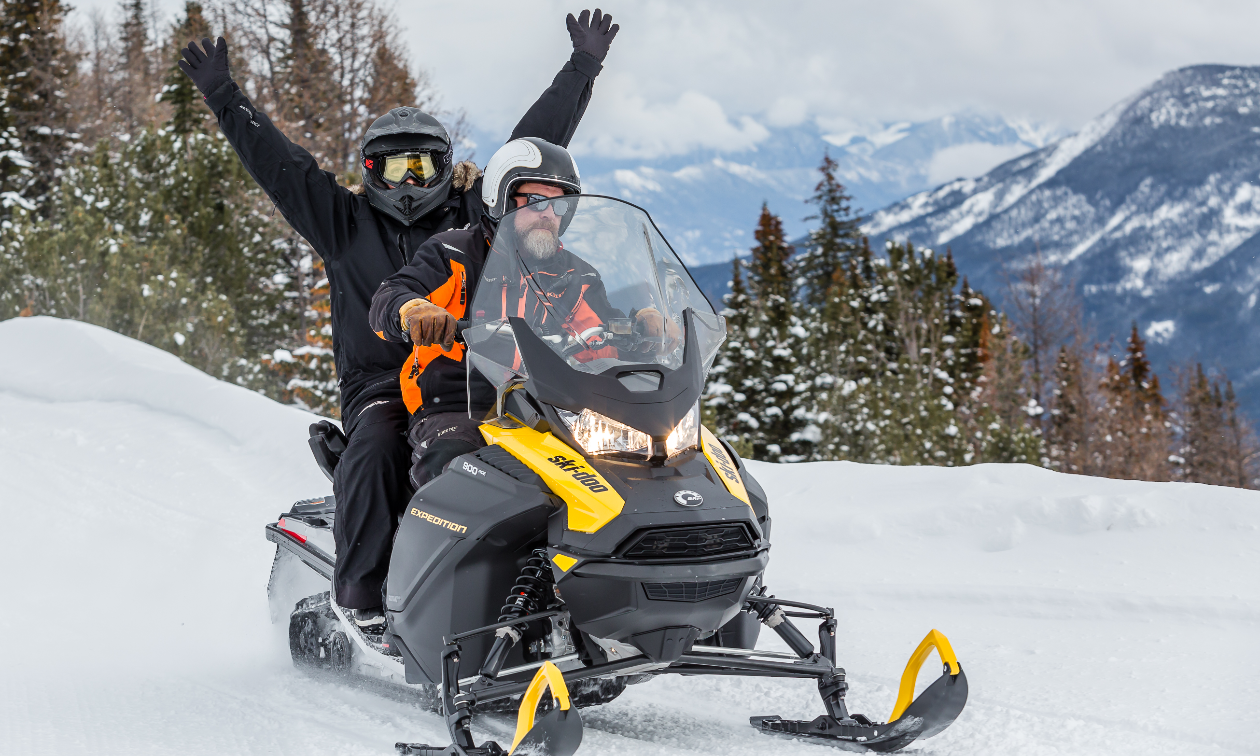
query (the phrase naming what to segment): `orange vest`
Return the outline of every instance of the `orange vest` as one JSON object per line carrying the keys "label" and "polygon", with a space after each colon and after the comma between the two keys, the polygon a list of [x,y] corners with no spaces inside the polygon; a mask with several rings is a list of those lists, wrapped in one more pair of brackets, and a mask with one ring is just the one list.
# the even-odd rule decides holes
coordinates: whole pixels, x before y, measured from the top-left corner
{"label": "orange vest", "polygon": [[[414,346],[412,355],[400,372],[400,382],[404,401],[409,412],[414,414],[424,404],[418,380],[430,362],[440,356],[445,356],[457,362],[463,359],[466,346],[457,342],[449,352],[444,351],[440,345]],[[466,311],[468,295],[466,270],[462,263],[451,259],[452,276],[442,285],[426,297],[429,301],[444,308],[458,320],[463,319]]]}

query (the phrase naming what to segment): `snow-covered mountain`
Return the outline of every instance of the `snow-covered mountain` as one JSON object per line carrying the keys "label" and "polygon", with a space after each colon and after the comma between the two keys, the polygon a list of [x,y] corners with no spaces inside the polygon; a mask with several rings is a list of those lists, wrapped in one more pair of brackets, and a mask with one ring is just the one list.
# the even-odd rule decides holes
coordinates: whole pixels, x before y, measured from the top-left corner
{"label": "snow-covered mountain", "polygon": [[1151,353],[1161,365],[1192,358],[1226,367],[1254,417],[1260,413],[1260,222],[1260,67],[1201,65],[1176,70],[1096,118],[1076,134],[1001,165],[979,178],[958,180],[905,199],[873,215],[866,229],[873,238],[907,239],[937,249],[951,248],[961,270],[984,289],[998,293],[1001,264],[1013,265],[1039,248],[1049,261],[1063,264],[1080,285],[1099,336],[1125,335],[1134,320],[1151,341]]}
{"label": "snow-covered mountain", "polygon": [[[623,197],[646,208],[678,252],[693,266],[728,260],[752,246],[752,232],[763,201],[783,217],[788,233],[796,237],[810,228],[804,218],[812,213],[805,202],[818,180],[817,168],[826,150],[839,163],[839,175],[854,197],[854,207],[874,210],[932,186],[962,176],[975,176],[1007,159],[1043,146],[1063,134],[1053,127],[970,111],[925,121],[871,124],[868,128],[826,129],[813,123],[769,130],[769,136],[745,152],[697,151],[649,160],[607,158],[583,148],[581,130],[575,148],[586,191]],[[477,137],[479,160],[488,159],[498,138],[483,133]]]}
{"label": "snow-covered mountain", "polygon": [[[16,318],[0,324],[0,519],[4,524],[0,592],[0,754],[295,754],[392,754],[395,741],[448,742],[443,720],[406,696],[293,669],[284,625],[270,625],[265,591],[274,547],[263,538],[263,525],[296,500],[329,492],[306,446],[306,426],[315,417],[198,372],[169,353],[88,324],[49,318]],[[971,680],[971,700],[956,724],[915,752],[962,756],[1068,753],[1078,756],[1256,753],[1260,583],[1252,578],[1260,551],[1260,493],[1200,485],[1104,480],[1015,465],[901,468],[838,462],[782,465],[750,462],[776,508],[769,583],[776,593],[838,608],[838,648],[849,675],[851,708],[882,719],[892,709],[902,668],[915,645],[932,626],[947,634]],[[816,688],[802,679],[667,677],[632,686],[613,703],[581,712],[586,727],[580,756],[628,754],[821,756],[842,751],[759,735],[747,724],[750,714],[813,717],[822,711]],[[474,720],[476,738],[512,736],[512,719],[488,715]],[[929,660],[918,680],[922,690],[940,669]],[[768,631],[762,647],[784,648]]]}

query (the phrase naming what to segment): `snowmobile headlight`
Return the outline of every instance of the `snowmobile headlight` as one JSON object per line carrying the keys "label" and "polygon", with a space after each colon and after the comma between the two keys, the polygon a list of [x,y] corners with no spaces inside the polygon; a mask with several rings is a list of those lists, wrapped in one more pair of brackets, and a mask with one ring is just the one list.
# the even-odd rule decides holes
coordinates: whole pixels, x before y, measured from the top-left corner
{"label": "snowmobile headlight", "polygon": [[568,427],[574,438],[585,452],[590,454],[613,453],[633,454],[650,457],[651,437],[647,434],[586,408],[579,414],[557,408],[558,414]]}
{"label": "snowmobile headlight", "polygon": [[666,440],[666,450],[667,456],[672,456],[682,451],[698,446],[699,440],[700,416],[700,407],[698,401],[673,430]]}

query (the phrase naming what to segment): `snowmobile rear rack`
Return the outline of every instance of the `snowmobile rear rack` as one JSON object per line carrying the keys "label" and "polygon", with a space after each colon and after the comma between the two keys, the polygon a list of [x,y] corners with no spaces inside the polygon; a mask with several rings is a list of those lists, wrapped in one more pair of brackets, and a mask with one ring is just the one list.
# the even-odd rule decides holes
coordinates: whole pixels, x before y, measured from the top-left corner
{"label": "snowmobile rear rack", "polygon": [[295,556],[317,573],[326,579],[331,580],[335,562],[332,556],[326,554],[321,550],[307,544],[297,534],[281,527],[279,523],[284,522],[284,517],[292,517],[286,514],[279,522],[266,525],[265,532],[267,540]]}

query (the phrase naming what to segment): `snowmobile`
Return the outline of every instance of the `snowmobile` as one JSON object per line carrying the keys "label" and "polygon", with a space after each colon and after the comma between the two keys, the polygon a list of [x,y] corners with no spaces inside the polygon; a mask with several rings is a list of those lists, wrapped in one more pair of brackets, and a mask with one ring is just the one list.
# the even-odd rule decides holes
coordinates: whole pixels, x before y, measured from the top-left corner
{"label": "snowmobile", "polygon": [[[573,195],[561,223],[560,247],[597,271],[574,283],[539,259],[512,233],[499,232],[460,330],[469,365],[496,387],[495,407],[480,427],[488,446],[452,460],[443,473],[416,492],[399,522],[383,596],[387,622],[379,633],[366,633],[347,618],[328,589],[334,562],[331,529],[336,507],[332,496],[298,503],[265,530],[278,549],[269,588],[275,617],[287,618],[294,662],[411,687],[444,716],[453,742],[446,746],[398,743],[399,753],[454,756],[532,752],[568,756],[577,750],[583,732],[579,708],[610,702],[626,688],[667,674],[767,676],[813,680],[825,711],[811,722],[755,715],[749,721],[760,732],[863,750],[892,752],[948,728],[966,705],[968,681],[946,638],[933,629],[914,652],[903,675],[895,709],[885,723],[848,711],[846,673],[838,663],[834,609],[770,595],[762,579],[770,556],[772,520],[766,495],[733,447],[701,425],[700,391],[725,334],[725,325],[644,210],[616,198]],[[493,741],[475,743],[469,726],[473,712],[517,709],[517,730],[508,750]],[[330,422],[313,425],[310,443],[320,466],[330,478],[345,440]],[[943,663],[943,674],[915,699],[917,671],[934,649]],[[756,649],[762,625],[776,633],[790,651]],[[793,620],[818,621],[816,646]]]}

